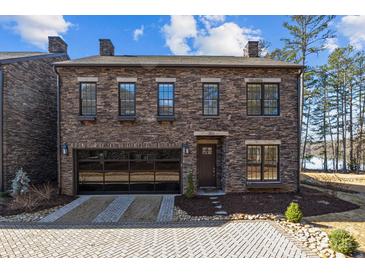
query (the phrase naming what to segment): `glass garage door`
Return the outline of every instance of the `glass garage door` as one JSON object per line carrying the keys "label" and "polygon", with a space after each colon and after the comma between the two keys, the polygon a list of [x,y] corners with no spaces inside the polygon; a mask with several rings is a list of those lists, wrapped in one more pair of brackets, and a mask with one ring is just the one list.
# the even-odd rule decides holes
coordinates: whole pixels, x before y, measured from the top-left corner
{"label": "glass garage door", "polygon": [[78,193],[180,193],[180,165],[181,149],[150,149],[148,150],[78,150],[76,154],[77,172]]}

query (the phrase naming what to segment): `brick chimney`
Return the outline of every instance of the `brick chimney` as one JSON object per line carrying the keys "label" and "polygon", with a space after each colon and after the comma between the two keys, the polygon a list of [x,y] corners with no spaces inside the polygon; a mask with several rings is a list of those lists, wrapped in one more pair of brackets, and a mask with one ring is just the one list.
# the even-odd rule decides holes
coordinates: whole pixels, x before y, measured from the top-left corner
{"label": "brick chimney", "polygon": [[100,56],[114,56],[114,48],[113,44],[110,39],[99,39],[100,47]]}
{"label": "brick chimney", "polygon": [[49,36],[48,39],[48,49],[49,53],[67,53],[67,50],[68,46],[61,37],[57,36]]}
{"label": "brick chimney", "polygon": [[247,46],[248,57],[259,57],[259,42],[257,41],[248,41]]}

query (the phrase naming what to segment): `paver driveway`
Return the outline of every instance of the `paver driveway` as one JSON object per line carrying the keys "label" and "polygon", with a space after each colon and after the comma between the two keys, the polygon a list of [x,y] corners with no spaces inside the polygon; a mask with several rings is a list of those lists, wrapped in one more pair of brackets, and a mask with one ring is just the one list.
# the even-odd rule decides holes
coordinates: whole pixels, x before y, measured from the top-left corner
{"label": "paver driveway", "polygon": [[155,223],[114,225],[76,225],[48,224],[16,225],[6,224],[0,225],[0,257],[307,257],[312,256],[278,228],[275,223],[268,221],[239,221],[226,223],[218,222]]}

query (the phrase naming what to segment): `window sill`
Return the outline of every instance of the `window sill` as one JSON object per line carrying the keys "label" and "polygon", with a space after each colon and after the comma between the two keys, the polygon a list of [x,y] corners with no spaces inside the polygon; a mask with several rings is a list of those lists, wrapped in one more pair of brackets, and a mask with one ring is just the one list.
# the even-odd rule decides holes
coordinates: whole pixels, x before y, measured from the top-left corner
{"label": "window sill", "polygon": [[218,119],[221,117],[218,115],[210,115],[212,116],[208,115],[203,115],[202,117],[205,119]]}
{"label": "window sill", "polygon": [[176,118],[173,114],[172,116],[156,116],[157,121],[172,121],[176,120]]}
{"label": "window sill", "polygon": [[80,121],[96,121],[96,116],[79,116],[78,119]]}
{"label": "window sill", "polygon": [[246,182],[247,188],[257,189],[258,188],[282,188],[284,185],[279,181],[248,181]]}
{"label": "window sill", "polygon": [[282,116],[280,115],[246,115],[249,119],[250,117],[254,118],[277,118]]}
{"label": "window sill", "polygon": [[131,116],[133,115],[129,116],[123,116],[119,115],[118,117],[117,115],[117,120],[120,121],[134,121],[136,120],[136,116],[135,115]]}

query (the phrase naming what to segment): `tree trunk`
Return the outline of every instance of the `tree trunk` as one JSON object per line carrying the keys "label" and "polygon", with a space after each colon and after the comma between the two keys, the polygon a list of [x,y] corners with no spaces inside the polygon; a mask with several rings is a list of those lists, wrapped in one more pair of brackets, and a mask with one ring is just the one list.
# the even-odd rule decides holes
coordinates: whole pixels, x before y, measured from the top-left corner
{"label": "tree trunk", "polygon": [[350,107],[349,114],[350,115],[349,122],[350,141],[350,169],[352,173],[355,169],[354,153],[354,147],[353,128],[353,89],[352,84],[350,84],[350,90],[349,107]]}
{"label": "tree trunk", "polygon": [[340,143],[339,139],[340,133],[340,122],[339,118],[340,112],[340,102],[339,93],[339,89],[336,89],[336,105],[337,109],[336,122],[336,164],[335,171],[338,172],[339,168],[339,149]]}

